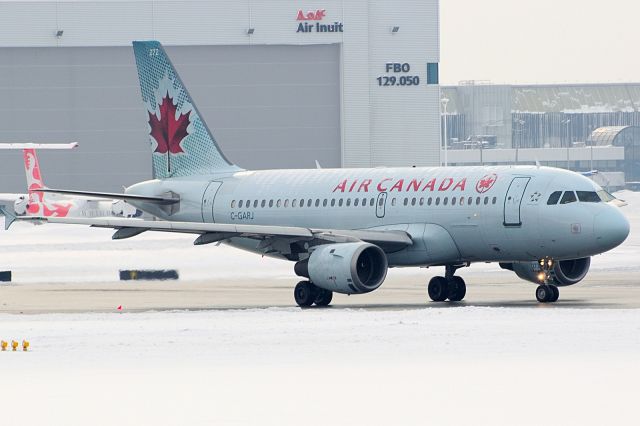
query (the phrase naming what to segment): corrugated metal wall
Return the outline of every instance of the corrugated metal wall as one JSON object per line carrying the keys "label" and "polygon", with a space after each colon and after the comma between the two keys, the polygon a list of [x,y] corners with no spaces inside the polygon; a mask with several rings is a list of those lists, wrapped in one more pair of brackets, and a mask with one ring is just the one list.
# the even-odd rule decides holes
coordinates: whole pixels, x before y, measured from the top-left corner
{"label": "corrugated metal wall", "polygon": [[[150,152],[148,146],[146,114],[140,98],[137,75],[131,49],[123,47],[71,47],[67,48],[0,48],[0,95],[4,101],[0,108],[0,142],[27,141],[50,142],[79,141],[81,146],[73,152],[41,152],[41,165],[49,186],[119,191],[122,186],[150,178]],[[314,167],[317,159],[324,167],[338,167],[341,163],[339,45],[305,46],[187,46],[166,48],[169,54],[222,148],[231,160],[246,168],[277,168]],[[24,191],[25,184],[20,153],[3,151],[2,191]]]}

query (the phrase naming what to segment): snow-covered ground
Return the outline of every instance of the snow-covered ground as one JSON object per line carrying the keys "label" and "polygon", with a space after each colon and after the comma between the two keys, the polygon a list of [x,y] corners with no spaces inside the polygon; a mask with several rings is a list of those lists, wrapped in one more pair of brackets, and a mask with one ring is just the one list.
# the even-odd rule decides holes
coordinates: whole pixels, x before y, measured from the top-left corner
{"label": "snow-covered ground", "polygon": [[121,314],[56,314],[25,316],[0,315],[0,338],[30,338],[31,352],[0,352],[0,403],[3,420],[21,424],[446,424],[636,424],[640,369],[640,314],[634,310],[463,308],[383,311],[279,309]]}
{"label": "snow-covered ground", "polygon": [[[30,352],[0,352],[0,418],[9,424],[299,424],[637,424],[640,375],[640,311],[619,309],[568,309],[539,305],[535,308],[487,308],[471,307],[375,310],[357,309],[301,310],[297,308],[176,312],[0,315],[0,339],[30,340]],[[125,241],[110,241],[110,230],[68,226],[16,224],[10,231],[0,233],[2,268],[13,270],[17,283],[116,281],[118,268],[177,268],[184,280],[229,279],[241,270],[243,277],[291,278],[291,264],[220,246],[192,246],[193,236],[148,233]],[[621,247],[593,259],[592,269],[640,272],[639,193],[624,192],[616,194],[631,204],[623,209],[631,221],[632,233]],[[475,265],[464,273],[498,271],[497,265]],[[414,269],[404,269],[393,274],[424,274]]]}

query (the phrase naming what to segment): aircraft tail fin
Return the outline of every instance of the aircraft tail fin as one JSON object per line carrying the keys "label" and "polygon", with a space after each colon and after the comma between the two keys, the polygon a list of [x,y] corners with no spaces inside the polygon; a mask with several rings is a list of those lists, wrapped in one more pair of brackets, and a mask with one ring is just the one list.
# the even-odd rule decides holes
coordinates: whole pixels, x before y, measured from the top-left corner
{"label": "aircraft tail fin", "polygon": [[26,176],[27,184],[27,188],[30,195],[33,190],[41,189],[46,187],[44,184],[37,155],[35,149],[24,149],[23,152],[24,164]]}
{"label": "aircraft tail fin", "polygon": [[230,162],[223,154],[161,44],[157,41],[133,41],[133,48],[139,77],[142,96],[147,112],[149,139],[152,151],[152,163],[153,177],[158,179],[242,170]]}

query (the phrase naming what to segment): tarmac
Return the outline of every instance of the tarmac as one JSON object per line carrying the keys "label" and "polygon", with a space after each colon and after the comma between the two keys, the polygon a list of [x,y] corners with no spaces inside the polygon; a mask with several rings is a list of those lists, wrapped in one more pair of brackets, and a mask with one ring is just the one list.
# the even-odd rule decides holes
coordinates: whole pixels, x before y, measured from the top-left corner
{"label": "tarmac", "polygon": [[[135,312],[161,310],[198,310],[247,309],[296,306],[293,297],[293,288],[298,280],[293,275],[290,279],[248,280],[174,281],[137,281],[90,283],[8,283],[0,285],[0,313],[23,313],[27,314],[50,313],[112,312],[122,311]],[[460,274],[467,282],[467,296],[462,302],[454,303],[429,301],[426,291],[426,283],[431,275],[423,274],[388,278],[380,288],[372,293],[351,296],[335,294],[330,309],[354,309],[387,310],[449,308],[463,306],[544,309],[586,308],[597,309],[640,309],[640,277],[632,273],[621,271],[593,271],[578,285],[560,288],[560,300],[551,304],[539,304],[535,298],[535,284],[522,281],[513,274],[506,271],[502,272]]]}

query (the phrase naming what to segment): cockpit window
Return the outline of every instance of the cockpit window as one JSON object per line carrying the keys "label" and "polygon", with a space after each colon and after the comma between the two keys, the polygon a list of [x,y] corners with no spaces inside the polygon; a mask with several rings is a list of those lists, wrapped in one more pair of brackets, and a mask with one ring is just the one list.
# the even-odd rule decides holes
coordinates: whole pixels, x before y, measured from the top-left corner
{"label": "cockpit window", "polygon": [[577,201],[575,193],[572,191],[567,191],[565,192],[564,192],[563,196],[560,202],[560,204],[566,204],[570,203],[575,202]]}
{"label": "cockpit window", "polygon": [[576,191],[578,199],[581,202],[585,202],[596,203],[601,202],[601,199],[599,195],[594,191]]}
{"label": "cockpit window", "polygon": [[607,202],[611,201],[615,199],[615,197],[606,191],[604,190],[600,190],[596,192],[600,198],[603,202]]}
{"label": "cockpit window", "polygon": [[553,205],[557,204],[559,200],[562,193],[562,191],[554,191],[550,196],[547,202],[548,205]]}

